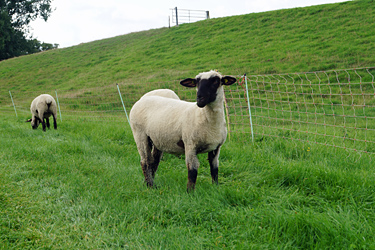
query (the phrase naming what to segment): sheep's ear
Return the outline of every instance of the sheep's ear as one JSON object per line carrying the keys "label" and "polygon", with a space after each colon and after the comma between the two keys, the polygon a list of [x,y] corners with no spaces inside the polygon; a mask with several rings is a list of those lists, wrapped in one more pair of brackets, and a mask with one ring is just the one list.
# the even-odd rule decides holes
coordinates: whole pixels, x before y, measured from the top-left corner
{"label": "sheep's ear", "polygon": [[196,87],[196,79],[188,78],[183,80],[179,83],[183,86],[188,87]]}
{"label": "sheep's ear", "polygon": [[235,83],[236,82],[236,78],[229,76],[225,76],[221,78],[221,81],[223,85],[231,85]]}
{"label": "sheep's ear", "polygon": [[26,122],[31,122],[33,120],[31,118],[25,121]]}

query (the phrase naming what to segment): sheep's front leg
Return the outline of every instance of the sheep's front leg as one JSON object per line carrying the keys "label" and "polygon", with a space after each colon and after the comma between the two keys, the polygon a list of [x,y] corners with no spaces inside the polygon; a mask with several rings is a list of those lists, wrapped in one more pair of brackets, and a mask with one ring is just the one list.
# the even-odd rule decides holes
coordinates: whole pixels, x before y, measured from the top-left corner
{"label": "sheep's front leg", "polygon": [[199,161],[195,150],[192,150],[185,153],[186,157],[186,163],[188,171],[188,175],[187,192],[191,191],[195,189],[195,185],[197,177],[199,165]]}
{"label": "sheep's front leg", "polygon": [[221,144],[217,149],[212,151],[208,153],[208,159],[210,166],[211,175],[212,179],[212,183],[218,184],[218,171],[219,163],[218,159],[219,157]]}
{"label": "sheep's front leg", "polygon": [[40,121],[42,124],[43,131],[46,131],[46,127],[45,118],[43,117],[39,119],[41,120]]}

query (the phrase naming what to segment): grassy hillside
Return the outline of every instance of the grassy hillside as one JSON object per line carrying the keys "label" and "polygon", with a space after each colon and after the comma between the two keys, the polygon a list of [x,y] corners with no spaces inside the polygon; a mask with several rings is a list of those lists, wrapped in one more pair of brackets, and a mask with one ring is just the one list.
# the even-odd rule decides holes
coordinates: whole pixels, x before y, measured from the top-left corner
{"label": "grassy hillside", "polygon": [[375,65],[373,54],[375,47],[375,10],[373,1],[363,0],[301,8],[289,9],[206,20],[190,24],[184,24],[177,27],[157,29],[139,32],[62,49],[22,57],[0,62],[0,88],[1,92],[15,89],[21,90],[67,89],[71,88],[101,86],[117,83],[157,82],[194,76],[199,72],[211,69],[217,69],[223,73],[233,75],[258,73],[262,74],[273,73],[298,72],[367,66]]}

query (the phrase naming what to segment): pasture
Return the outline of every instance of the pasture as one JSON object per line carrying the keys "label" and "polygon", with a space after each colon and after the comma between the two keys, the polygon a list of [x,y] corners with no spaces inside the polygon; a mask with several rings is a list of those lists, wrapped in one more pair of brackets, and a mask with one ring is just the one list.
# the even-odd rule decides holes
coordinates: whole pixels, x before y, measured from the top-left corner
{"label": "pasture", "polygon": [[212,185],[206,155],[200,155],[201,164],[198,175],[196,190],[193,194],[186,193],[187,172],[183,157],[164,155],[156,176],[156,189],[147,188],[144,182],[138,154],[128,125],[125,121],[99,122],[88,122],[78,118],[73,121],[58,122],[58,129],[43,133],[41,129],[32,130],[29,124],[24,122],[29,115],[10,116],[1,114],[0,130],[0,208],[0,245],[2,249],[83,249],[123,248],[128,249],[271,249],[374,249],[375,211],[374,168],[369,155],[353,153],[340,149],[318,145],[309,145],[280,139],[264,140],[250,145],[227,140],[221,151],[219,174],[219,186]]}
{"label": "pasture", "polygon": [[[12,59],[0,62],[0,249],[375,249],[375,167],[373,162],[375,150],[374,78],[375,74],[373,54],[375,47],[373,0],[363,0],[213,19],[176,27],[143,31],[75,46]],[[230,133],[221,150],[218,186],[212,184],[207,156],[201,154],[195,193],[186,193],[187,173],[184,156],[164,155],[155,178],[156,188],[146,188],[139,157],[116,87],[121,89],[127,112],[142,94],[155,88],[172,88],[184,100],[195,100],[194,90],[181,90],[177,81],[216,68],[224,75],[237,76],[239,83],[226,89],[226,116]],[[29,107],[32,100],[43,92],[59,98],[62,116],[57,119],[58,130],[32,130],[30,124],[24,121],[30,117]],[[249,102],[254,124],[254,142],[250,141]],[[247,99],[242,76],[248,74],[249,99]],[[16,107],[18,117],[13,110],[10,92]],[[285,72],[312,72],[287,74]]]}

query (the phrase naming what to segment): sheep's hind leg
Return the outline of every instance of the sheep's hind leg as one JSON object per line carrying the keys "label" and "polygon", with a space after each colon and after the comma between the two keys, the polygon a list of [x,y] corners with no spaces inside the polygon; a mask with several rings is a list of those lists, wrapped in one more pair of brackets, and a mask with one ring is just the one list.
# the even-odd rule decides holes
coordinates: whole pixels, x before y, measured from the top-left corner
{"label": "sheep's hind leg", "polygon": [[212,151],[208,153],[208,159],[210,166],[210,170],[212,179],[212,183],[218,184],[218,172],[219,162],[218,160],[220,152],[220,145],[217,149]]}
{"label": "sheep's hind leg", "polygon": [[50,129],[50,125],[49,118],[45,118],[46,121],[46,125],[48,129]]}
{"label": "sheep's hind leg", "polygon": [[57,127],[56,116],[53,114],[52,113],[54,125],[54,128],[56,131]]}
{"label": "sheep's hind leg", "polygon": [[152,166],[152,158],[151,149],[152,145],[150,142],[149,137],[145,134],[141,134],[143,135],[135,135],[135,139],[137,146],[141,159],[141,165],[143,173],[145,178],[145,182],[147,183],[147,186],[152,187],[154,183],[153,181]]}
{"label": "sheep's hind leg", "polygon": [[158,168],[158,166],[160,162],[162,155],[162,151],[158,150],[154,145],[153,147],[152,154],[152,158],[153,160],[151,166],[152,171],[152,175],[153,179],[155,178],[155,174]]}

